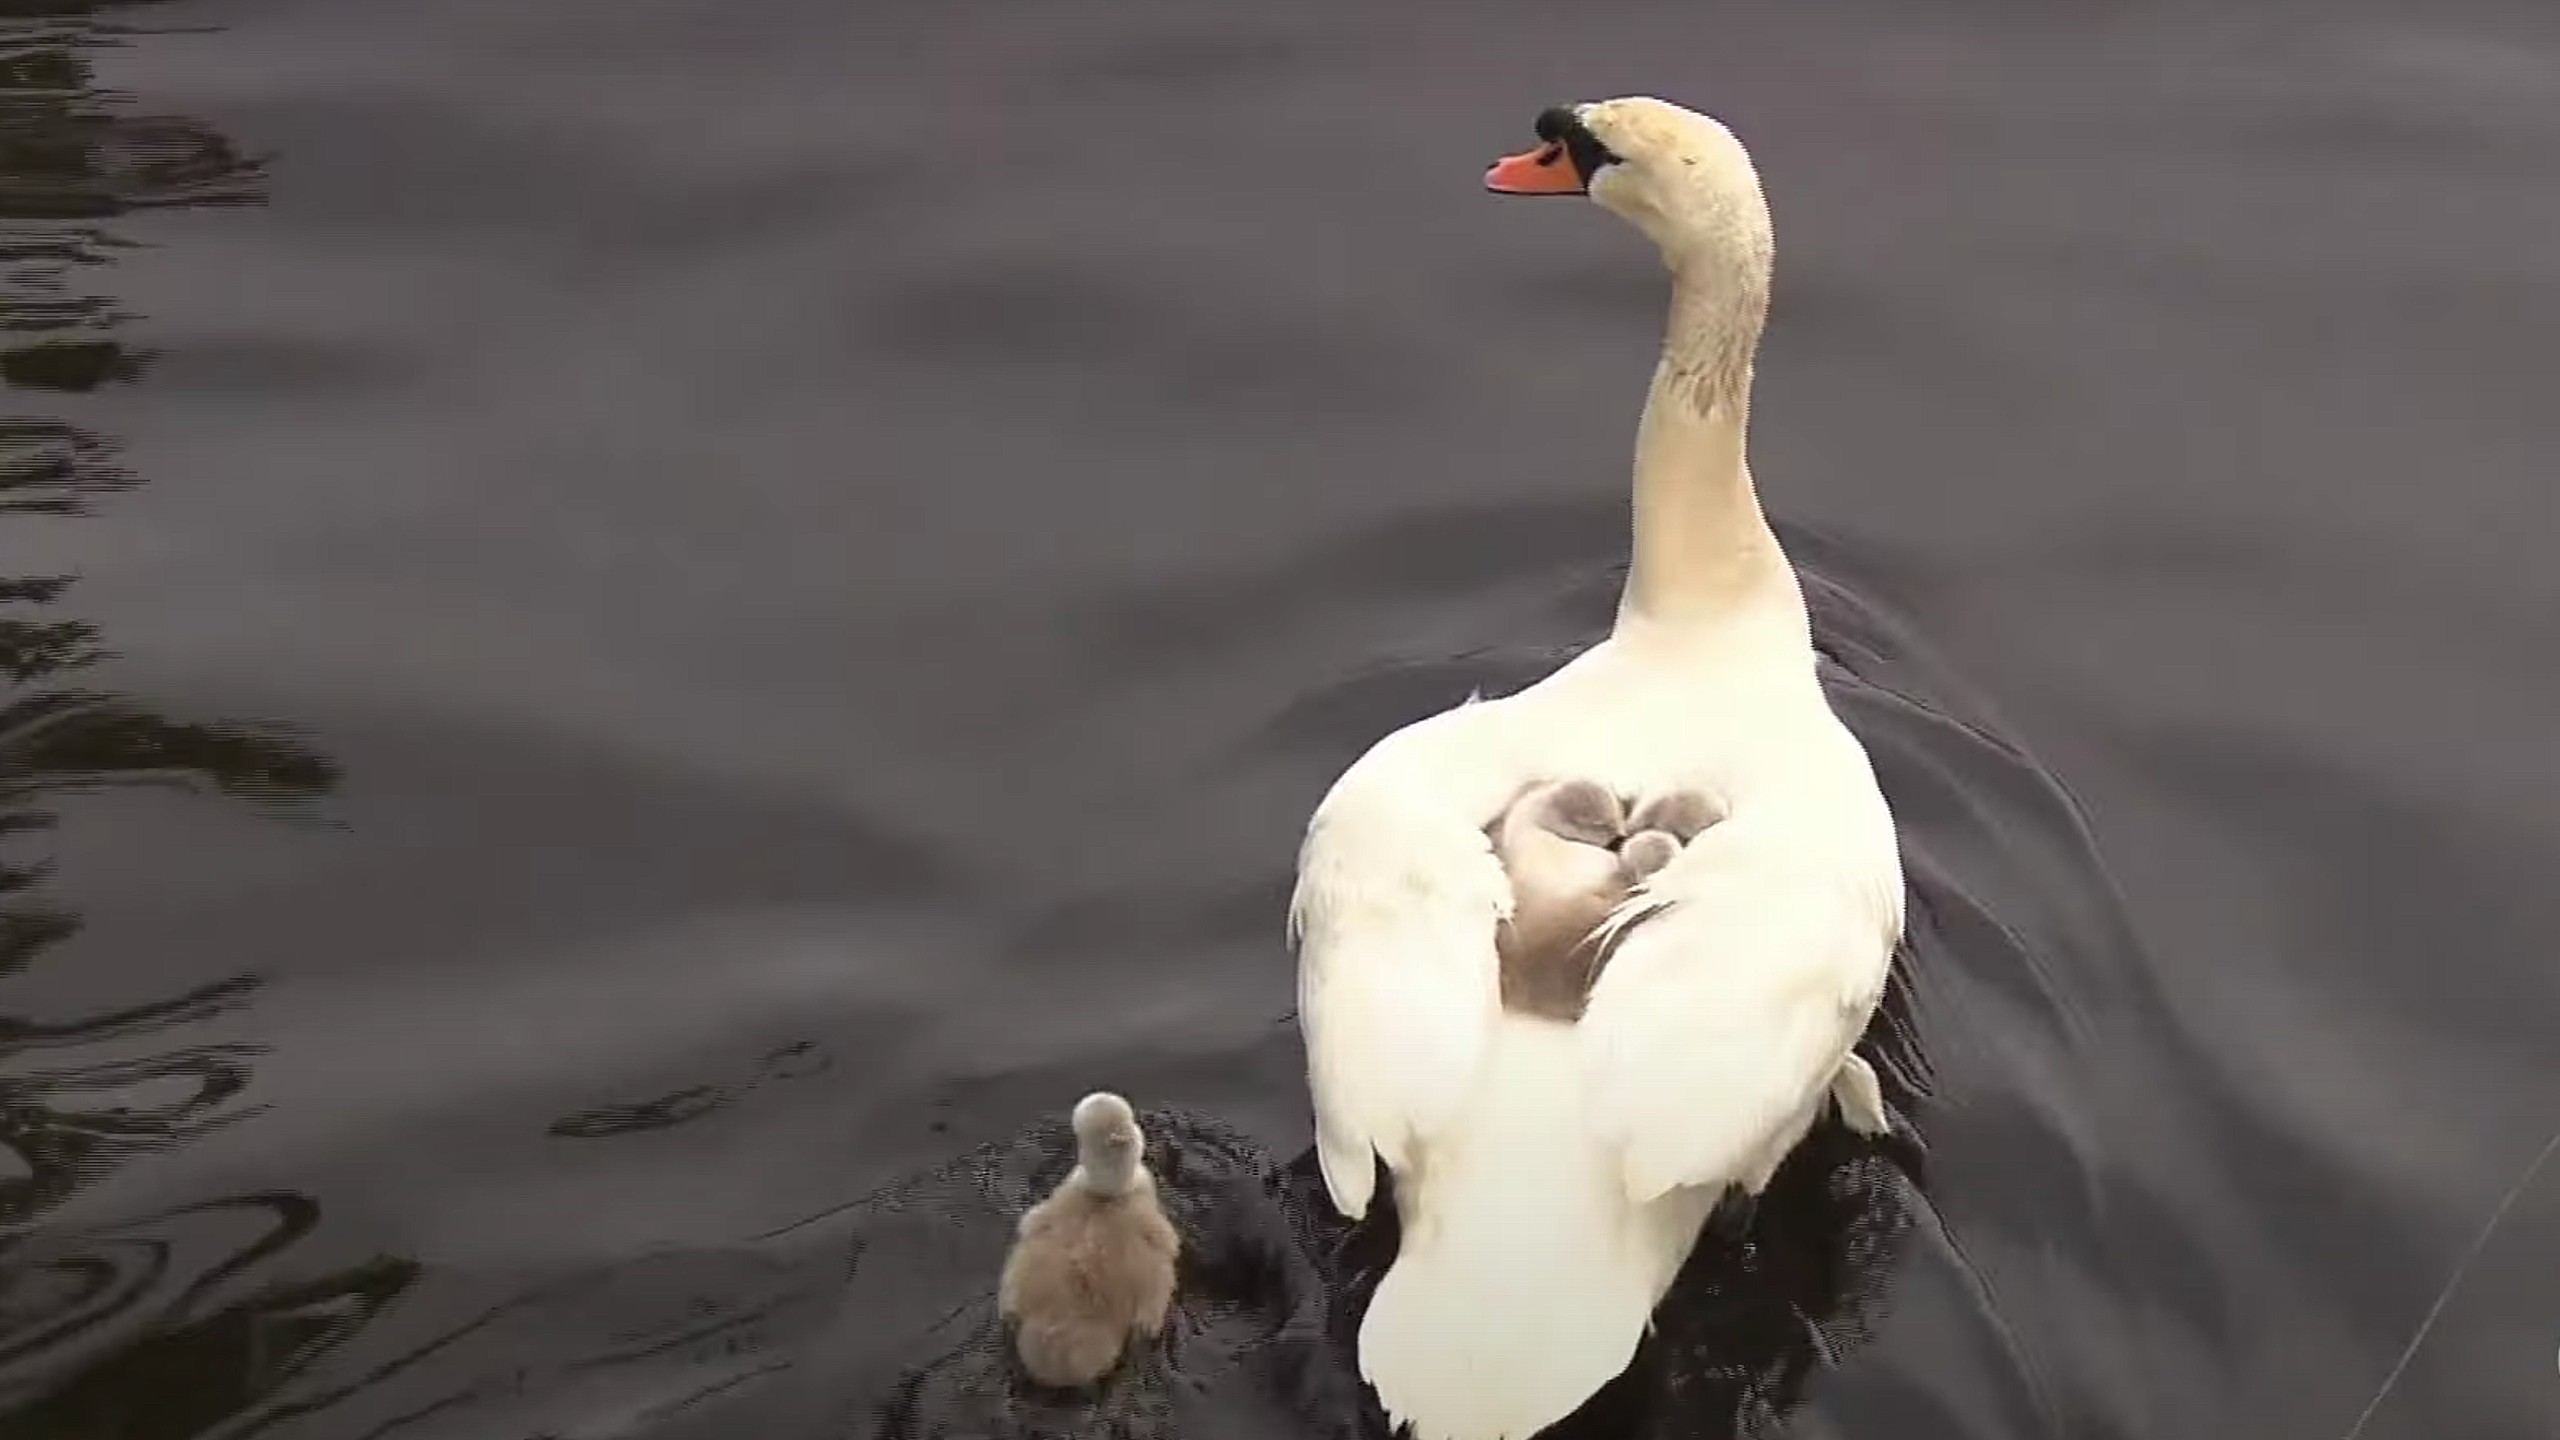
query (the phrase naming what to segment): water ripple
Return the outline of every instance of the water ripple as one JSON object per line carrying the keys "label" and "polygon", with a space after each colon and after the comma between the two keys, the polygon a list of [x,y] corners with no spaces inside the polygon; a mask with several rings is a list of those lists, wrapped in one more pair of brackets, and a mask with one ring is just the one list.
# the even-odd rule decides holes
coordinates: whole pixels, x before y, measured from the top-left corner
{"label": "water ripple", "polygon": [[[192,1142],[257,1113],[243,1098],[264,1045],[203,1040],[192,1029],[255,1004],[258,977],[240,972],[167,997],[69,1013],[15,1007],[0,1017],[0,1317],[0,1410],[31,1434],[189,1437],[254,1402],[339,1342],[399,1286],[402,1268],[387,1261],[217,1304],[214,1293],[293,1244],[317,1222],[313,1201],[287,1192],[199,1202],[143,1218],[67,1230],[36,1225],[133,1158]],[[15,404],[140,380],[155,358],[120,335],[130,317],[111,296],[86,288],[126,245],[107,221],[135,209],[249,205],[263,200],[263,171],[218,131],[184,117],[142,114],[92,80],[88,53],[122,35],[75,5],[0,21],[0,119],[13,137],[0,195],[9,231],[0,248],[0,379]],[[0,833],[15,853],[0,869],[0,980],[25,977],[83,927],[82,916],[50,894],[55,860],[39,850],[75,797],[110,790],[194,791],[243,798],[294,816],[337,784],[337,766],[290,726],[181,719],[92,678],[112,653],[94,624],[61,612],[73,597],[71,576],[23,573],[0,580]],[[18,413],[0,419],[0,514],[48,519],[86,515],[101,500],[141,485],[114,439],[66,418]]]}

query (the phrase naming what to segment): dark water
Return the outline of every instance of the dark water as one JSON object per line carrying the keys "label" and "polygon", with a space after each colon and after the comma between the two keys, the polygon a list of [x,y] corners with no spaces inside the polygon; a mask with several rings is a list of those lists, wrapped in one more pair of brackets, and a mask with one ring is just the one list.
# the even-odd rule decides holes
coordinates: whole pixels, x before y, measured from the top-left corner
{"label": "dark water", "polygon": [[[1718,110],[1759,154],[1779,217],[1781,281],[1754,432],[1762,487],[1815,578],[1838,689],[1902,812],[1920,918],[1886,1053],[1926,1167],[1817,1140],[1765,1221],[1755,1269],[1710,1277],[1668,1325],[1652,1399],[1811,1437],[2342,1436],[2560,1118],[2560,792],[2551,341],[2560,307],[2560,14],[2534,4],[2171,6],[1416,7],[837,3],[18,3],[0,21],[3,292],[0,886],[0,1434],[42,1440],[872,1436],[986,1402],[965,1361],[1011,1202],[1050,1170],[1058,1114],[1095,1084],[1236,1127],[1184,1132],[1214,1202],[1356,1278],[1361,1240],[1289,1232],[1305,1118],[1279,920],[1296,832],[1325,783],[1377,733],[1466,693],[1526,681],[1605,620],[1661,280],[1638,240],[1587,207],[1490,202],[1476,177],[1552,101],[1646,89]],[[2560,1175],[2544,1175],[2493,1230],[2365,1435],[2494,1440],[2560,1434]],[[1320,1331],[1273,1269],[1202,1353],[1243,1363]],[[1193,1398],[1196,1433],[1290,1433],[1232,1365]]]}

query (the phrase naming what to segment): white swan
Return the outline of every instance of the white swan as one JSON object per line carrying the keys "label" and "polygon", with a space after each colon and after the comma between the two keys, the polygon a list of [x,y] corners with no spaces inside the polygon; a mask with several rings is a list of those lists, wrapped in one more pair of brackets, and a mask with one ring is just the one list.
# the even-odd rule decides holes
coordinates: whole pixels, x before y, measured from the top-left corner
{"label": "white swan", "polygon": [[[1586,194],[1655,241],[1672,275],[1668,333],[1637,430],[1631,565],[1612,635],[1528,690],[1428,717],[1381,739],[1339,778],[1309,822],[1290,911],[1319,1156],[1332,1201],[1349,1218],[1367,1212],[1380,1158],[1395,1177],[1402,1248],[1361,1324],[1359,1362],[1387,1410],[1420,1440],[1519,1440],[1564,1417],[1621,1371],[1722,1193],[1758,1194],[1834,1092],[1860,1129],[1884,1124],[1872,1073],[1850,1053],[1879,1000],[1902,924],[1903,889],[1894,824],[1865,753],[1822,696],[1800,584],[1759,508],[1744,451],[1749,394],[1771,271],[1769,213],[1747,152],[1719,122],[1639,96],[1550,110],[1537,118],[1538,149],[1500,161],[1485,178],[1498,193]],[[1509,1012],[1500,1003],[1496,935],[1514,900],[1484,827],[1527,783],[1589,778],[1625,795],[1702,790],[1721,818],[1631,892],[1611,920],[1625,930],[1576,1024]]]}

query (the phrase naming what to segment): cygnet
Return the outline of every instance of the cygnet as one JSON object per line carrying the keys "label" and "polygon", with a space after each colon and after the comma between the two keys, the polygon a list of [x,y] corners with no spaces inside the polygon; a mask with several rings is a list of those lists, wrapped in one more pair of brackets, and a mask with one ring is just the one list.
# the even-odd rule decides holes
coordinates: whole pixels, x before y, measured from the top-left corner
{"label": "cygnet", "polygon": [[1096,1091],[1078,1102],[1072,1116],[1078,1162],[1054,1192],[1024,1213],[1000,1279],[998,1303],[1024,1370],[1040,1384],[1057,1387],[1089,1386],[1115,1370],[1134,1343],[1151,1344],[1163,1331],[1175,1291],[1179,1236],[1160,1204],[1154,1179],[1143,1163],[1143,1136],[1130,1104],[1117,1094]]}
{"label": "cygnet", "polygon": [[1650,798],[1630,815],[1620,798],[1597,782],[1570,779],[1526,788],[1487,829],[1496,854],[1505,867],[1513,893],[1513,913],[1496,934],[1503,1004],[1514,1011],[1567,1021],[1578,1019],[1606,954],[1596,935],[1613,908],[1639,883],[1668,863],[1685,844],[1717,819],[1713,803],[1700,791],[1674,791]]}

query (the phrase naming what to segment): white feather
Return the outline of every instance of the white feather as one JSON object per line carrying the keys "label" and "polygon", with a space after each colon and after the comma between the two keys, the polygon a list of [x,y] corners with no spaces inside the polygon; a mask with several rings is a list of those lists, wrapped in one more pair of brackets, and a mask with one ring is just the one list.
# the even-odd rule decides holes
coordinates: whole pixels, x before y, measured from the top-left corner
{"label": "white feather", "polygon": [[1609,1154],[1590,1130],[1578,1073],[1583,1061],[1573,1026],[1506,1014],[1492,1032],[1480,1084],[1450,1137],[1417,1173],[1399,1178],[1399,1210],[1405,1226],[1399,1254],[1368,1308],[1359,1336],[1360,1365],[1392,1421],[1413,1425],[1414,1440],[1523,1440],[1566,1416],[1624,1368],[1714,1198],[1700,1191],[1642,1210],[1627,1204]]}
{"label": "white feather", "polygon": [[[1290,925],[1300,954],[1298,1006],[1316,1118],[1319,1160],[1334,1204],[1347,1218],[1363,1217],[1374,1189],[1374,1155],[1398,1171],[1413,1163],[1423,1142],[1446,1133],[1470,1095],[1499,1005],[1495,928],[1511,911],[1509,883],[1483,829],[1463,818],[1492,784],[1498,754],[1468,748],[1503,702],[1482,702],[1438,715],[1388,736],[1344,774],[1317,810],[1302,848]],[[1415,776],[1439,776],[1444,783],[1411,785]]]}
{"label": "white feather", "polygon": [[1838,854],[1811,850],[1892,833],[1885,817],[1861,815],[1854,794],[1839,804],[1771,814],[1744,808],[1703,834],[1651,880],[1629,909],[1638,913],[1595,985],[1582,1023],[1591,1124],[1615,1148],[1630,1200],[1644,1204],[1679,1186],[1738,1186],[1756,1195],[1817,1116],[1880,997],[1903,915],[1898,860],[1887,854],[1866,865],[1842,865]]}

